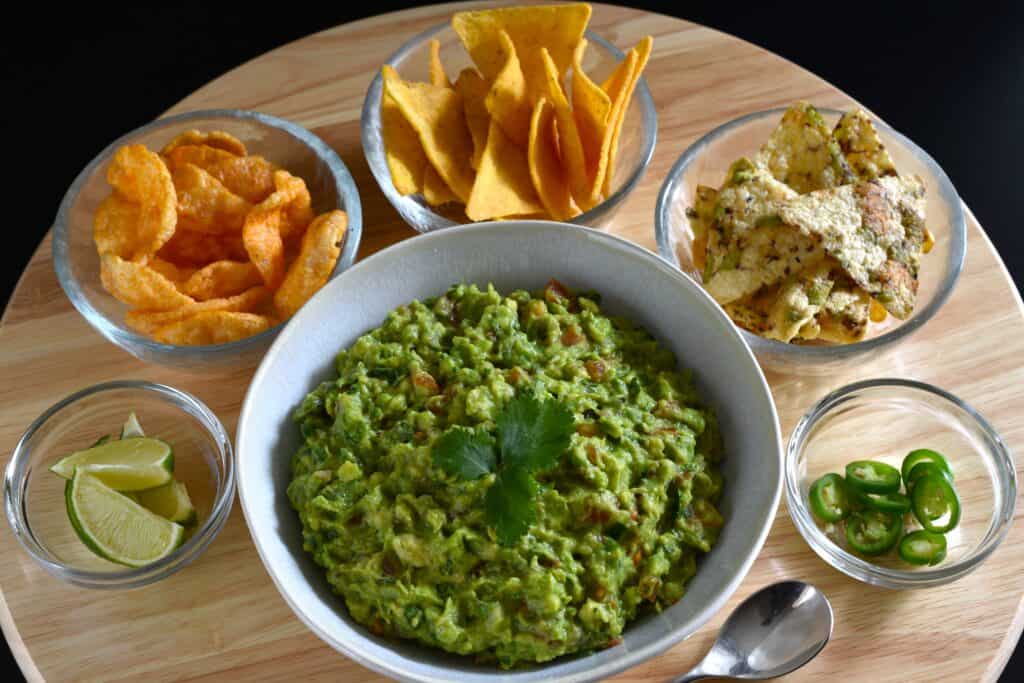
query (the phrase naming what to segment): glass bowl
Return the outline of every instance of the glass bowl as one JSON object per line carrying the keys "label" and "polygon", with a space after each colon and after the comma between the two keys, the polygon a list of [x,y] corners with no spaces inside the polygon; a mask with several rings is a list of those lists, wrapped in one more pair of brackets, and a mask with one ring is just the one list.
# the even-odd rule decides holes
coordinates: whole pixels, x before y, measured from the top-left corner
{"label": "glass bowl", "polygon": [[307,181],[315,213],[342,208],[348,215],[348,227],[342,249],[332,277],[349,267],[355,259],[361,236],[362,224],[361,206],[357,189],[349,171],[337,154],[319,138],[295,123],[257,112],[224,109],[196,111],[159,119],[130,132],[108,145],[77,176],[61,202],[53,230],[53,261],[59,282],[74,306],[94,328],[110,341],[142,360],[194,371],[236,367],[257,362],[285,323],[279,324],[257,335],[231,343],[203,346],[178,346],[159,343],[134,332],[124,324],[124,316],[129,307],[115,299],[101,285],[99,259],[93,239],[93,215],[98,204],[112,192],[106,181],[107,166],[117,148],[126,144],[143,144],[155,152],[181,132],[190,129],[226,131],[243,141],[251,153],[259,155]]}
{"label": "glass bowl", "polygon": [[[4,485],[4,502],[9,523],[22,546],[46,571],[69,583],[88,588],[115,589],[138,587],[163,579],[199,557],[219,532],[231,511],[235,489],[235,472],[230,438],[216,416],[198,399],[178,389],[142,381],[117,381],[90,387],[71,395],[49,408],[28,427],[16,446],[6,470]],[[198,515],[198,523],[188,540],[171,555],[142,568],[127,568],[102,559],[87,548],[70,525],[64,495],[66,481],[47,469],[67,454],[87,447],[106,433],[117,437],[126,418],[134,410],[146,434],[166,440],[174,449],[175,478],[185,483]]]}
{"label": "glass bowl", "polygon": [[[623,123],[610,194],[603,202],[568,222],[589,227],[603,228],[608,225],[623,201],[641,180],[653,156],[657,133],[657,116],[646,78],[640,77]],[[368,88],[361,115],[361,136],[364,153],[371,171],[384,194],[406,223],[419,232],[427,232],[469,222],[460,209],[453,215],[442,215],[429,205],[420,194],[403,196],[394,188],[387,164],[381,130],[381,105],[383,81],[379,70]],[[462,69],[472,67],[473,62],[449,22],[433,27],[410,39],[386,61],[406,80],[428,82],[429,40],[436,39],[440,44],[440,58],[450,79],[454,78]],[[625,56],[623,52],[603,38],[589,30],[584,34],[589,43],[584,58],[584,68],[595,82],[601,83]]]}
{"label": "glass bowl", "polygon": [[[794,428],[785,457],[785,488],[790,517],[808,544],[825,562],[848,576],[870,584],[898,589],[930,587],[952,582],[978,567],[1001,544],[1013,519],[1017,493],[1016,473],[1011,453],[992,427],[977,411],[950,393],[925,383],[902,379],[874,379],[851,384],[832,392],[811,409]],[[843,474],[846,463],[859,459],[881,460],[899,469],[906,454],[918,448],[929,448],[943,454],[952,466],[962,514],[959,524],[946,535],[948,545],[947,558],[935,567],[914,568],[890,553],[868,561],[846,550],[835,529],[824,530],[814,519],[808,507],[808,490],[814,481],[828,472]]]}
{"label": "glass bowl", "polygon": [[[937,240],[932,251],[923,256],[916,307],[910,318],[902,322],[889,315],[883,323],[870,325],[866,339],[852,344],[816,345],[788,344],[740,330],[764,368],[780,372],[823,375],[864,362],[866,358],[892,348],[932,318],[949,297],[961,272],[966,252],[966,225],[961,201],[946,174],[930,156],[910,140],[881,121],[873,119],[879,134],[900,173],[921,176],[927,193],[927,226]],[[740,157],[754,154],[778,124],[786,110],[779,108],[746,115],[716,128],[691,145],[672,167],[662,186],[656,205],[655,228],[659,254],[698,282],[702,282],[701,274],[694,264],[692,253],[693,236],[685,211],[692,204],[697,185],[721,186],[730,163]],[[832,109],[818,109],[831,127],[843,113]]]}

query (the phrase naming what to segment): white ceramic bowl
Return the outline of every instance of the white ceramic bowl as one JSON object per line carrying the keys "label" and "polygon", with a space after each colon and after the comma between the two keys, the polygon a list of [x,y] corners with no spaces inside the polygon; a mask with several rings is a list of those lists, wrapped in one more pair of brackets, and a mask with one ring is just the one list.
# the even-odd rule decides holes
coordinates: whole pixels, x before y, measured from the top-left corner
{"label": "white ceramic bowl", "polygon": [[[462,226],[417,237],[375,254],[334,279],[308,302],[279,335],[253,378],[241,412],[236,440],[240,496],[245,516],[262,561],[286,601],[301,620],[332,647],[366,666],[400,680],[473,683],[545,681],[588,681],[604,678],[646,660],[695,632],[724,604],[742,580],[760,550],[774,518],[781,491],[782,457],[778,420],[769,389],[748,347],[728,318],[700,286],[650,252],[624,240],[594,230],[558,223],[523,221]],[[299,520],[286,495],[291,459],[301,438],[290,416],[304,395],[333,374],[334,356],[364,333],[380,325],[389,311],[412,300],[441,294],[454,282],[493,284],[504,293],[516,288],[538,289],[554,276],[570,287],[600,291],[603,308],[643,325],[695,372],[699,388],[720,417],[726,452],[722,467],[726,482],[721,509],[727,521],[715,548],[703,558],[684,598],[660,614],[644,616],[627,627],[620,645],[593,654],[560,658],[545,665],[506,671],[412,643],[376,637],[350,618],[341,598],[332,593],[322,571],[303,550]]]}

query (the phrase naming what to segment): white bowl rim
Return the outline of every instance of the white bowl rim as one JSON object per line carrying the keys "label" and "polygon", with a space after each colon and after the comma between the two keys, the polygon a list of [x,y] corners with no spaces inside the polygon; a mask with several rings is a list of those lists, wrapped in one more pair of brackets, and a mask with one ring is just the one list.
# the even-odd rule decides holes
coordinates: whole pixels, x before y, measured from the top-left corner
{"label": "white bowl rim", "polygon": [[[594,240],[606,247],[642,258],[652,267],[678,282],[685,288],[693,288],[718,318],[727,334],[735,335],[746,354],[745,359],[752,367],[768,402],[775,442],[775,456],[780,469],[771,494],[771,503],[754,544],[748,548],[733,578],[723,590],[691,619],[691,627],[674,629],[639,648],[630,651],[601,668],[579,672],[565,680],[572,683],[603,679],[637,665],[663,652],[703,627],[724,605],[742,583],[760,552],[777,516],[784,480],[784,464],[780,422],[770,387],[752,352],[737,329],[706,291],[679,270],[652,252],[627,239],[591,228],[553,221],[524,220],[472,223],[418,235],[394,244],[359,262],[323,287],[313,298],[329,296],[331,288],[342,287],[346,274],[358,272],[376,260],[396,256],[413,245],[422,246],[429,241],[453,239],[464,233],[514,226],[518,232],[549,229],[553,226],[574,232],[582,239]],[[267,352],[253,376],[243,402],[236,429],[236,456],[239,460],[238,475],[238,493],[247,526],[262,563],[281,596],[299,619],[325,643],[365,667],[398,680],[425,683],[446,683],[447,679],[424,676],[407,666],[407,657],[398,654],[387,660],[369,656],[357,647],[358,642],[338,641],[307,617],[303,609],[294,602],[267,558],[267,552],[251,522],[250,505],[247,501],[244,471],[245,432],[254,401],[254,388],[259,385],[281,348],[314,309],[310,306],[302,309],[290,320]],[[372,638],[358,637],[373,642]],[[495,668],[495,674],[504,673]]]}

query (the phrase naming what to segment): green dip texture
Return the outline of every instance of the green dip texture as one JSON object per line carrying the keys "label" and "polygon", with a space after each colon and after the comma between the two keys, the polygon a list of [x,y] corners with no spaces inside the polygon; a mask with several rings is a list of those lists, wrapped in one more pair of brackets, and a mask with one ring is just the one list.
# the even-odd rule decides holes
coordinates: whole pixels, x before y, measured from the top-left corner
{"label": "green dip texture", "polygon": [[[336,358],[337,377],[309,393],[294,414],[302,436],[287,494],[302,521],[304,548],[326,572],[328,583],[343,597],[352,617],[376,634],[402,637],[506,667],[615,645],[627,623],[645,610],[661,610],[683,597],[699,556],[712,548],[724,520],[715,507],[721,491],[719,432],[714,414],[702,405],[689,372],[678,370],[675,356],[633,323],[601,314],[597,294],[572,294],[554,280],[538,294],[517,291],[504,298],[490,286],[455,285],[444,296],[402,306]],[[483,498],[495,474],[466,481],[433,465],[430,445],[453,424],[492,430],[497,413],[521,391],[560,402],[574,413],[576,433],[555,467],[537,475],[536,522],[509,548],[498,543],[485,518]]]}

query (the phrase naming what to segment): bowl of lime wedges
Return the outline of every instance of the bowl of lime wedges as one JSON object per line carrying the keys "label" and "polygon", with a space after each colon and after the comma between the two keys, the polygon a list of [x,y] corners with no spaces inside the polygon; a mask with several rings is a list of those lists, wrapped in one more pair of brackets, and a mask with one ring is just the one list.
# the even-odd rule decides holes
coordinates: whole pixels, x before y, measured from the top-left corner
{"label": "bowl of lime wedges", "polygon": [[220,531],[233,503],[235,484],[231,442],[223,426],[209,408],[192,395],[167,386],[141,381],[118,381],[86,388],[56,403],[31,424],[17,444],[5,474],[4,499],[7,518],[21,545],[42,567],[58,578],[79,586],[110,589],[138,587],[165,578],[198,557]]}

